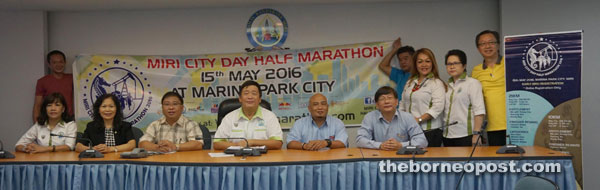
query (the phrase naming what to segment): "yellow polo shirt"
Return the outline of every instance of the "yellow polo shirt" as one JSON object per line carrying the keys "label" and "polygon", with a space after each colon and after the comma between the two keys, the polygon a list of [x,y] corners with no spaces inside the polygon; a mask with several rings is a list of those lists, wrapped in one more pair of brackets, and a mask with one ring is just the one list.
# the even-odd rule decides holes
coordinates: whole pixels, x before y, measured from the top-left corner
{"label": "yellow polo shirt", "polygon": [[506,130],[506,102],[505,65],[505,61],[503,57],[500,62],[496,64],[493,68],[483,68],[483,63],[478,65],[474,67],[472,73],[472,77],[480,81],[482,86],[484,99],[488,122],[487,131],[493,131]]}

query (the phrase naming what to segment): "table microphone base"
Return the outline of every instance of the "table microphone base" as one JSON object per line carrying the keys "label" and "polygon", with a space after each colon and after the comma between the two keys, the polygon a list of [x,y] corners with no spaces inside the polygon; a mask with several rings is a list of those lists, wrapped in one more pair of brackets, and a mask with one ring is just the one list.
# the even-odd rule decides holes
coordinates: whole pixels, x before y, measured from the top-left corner
{"label": "table microphone base", "polygon": [[525,153],[525,150],[517,145],[508,144],[508,145],[503,146],[499,148],[496,152],[498,154],[512,154],[521,153]]}
{"label": "table microphone base", "polygon": [[11,159],[16,157],[10,152],[6,151],[5,151],[0,151],[0,159]]}
{"label": "table microphone base", "polygon": [[410,155],[414,154],[417,155],[421,155],[425,153],[427,151],[415,146],[405,146],[407,147],[403,147],[395,153],[398,155]]}
{"label": "table microphone base", "polygon": [[89,149],[84,151],[79,154],[79,158],[103,158],[104,156],[103,154],[97,151],[92,149]]}

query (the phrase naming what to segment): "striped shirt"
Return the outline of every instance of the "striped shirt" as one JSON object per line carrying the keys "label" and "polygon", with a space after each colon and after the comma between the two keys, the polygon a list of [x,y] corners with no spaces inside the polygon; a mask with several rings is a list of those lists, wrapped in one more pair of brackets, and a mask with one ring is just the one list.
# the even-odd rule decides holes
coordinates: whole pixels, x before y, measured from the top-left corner
{"label": "striped shirt", "polygon": [[176,144],[186,143],[186,142],[195,140],[196,137],[201,137],[202,133],[200,130],[199,126],[196,122],[189,119],[183,116],[180,117],[173,126],[168,124],[164,115],[162,118],[151,123],[146,130],[144,135],[140,138],[140,142],[143,141],[148,141],[156,144],[157,143],[162,140],[167,140],[172,142]]}

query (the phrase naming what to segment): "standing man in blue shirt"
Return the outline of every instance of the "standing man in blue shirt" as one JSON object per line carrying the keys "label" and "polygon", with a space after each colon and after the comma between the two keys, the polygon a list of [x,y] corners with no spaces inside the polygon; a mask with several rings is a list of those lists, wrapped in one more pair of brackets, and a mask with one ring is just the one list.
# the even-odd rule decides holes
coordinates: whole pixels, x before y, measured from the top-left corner
{"label": "standing man in blue shirt", "polygon": [[428,143],[426,138],[421,128],[412,115],[406,112],[399,111],[397,108],[398,104],[398,96],[395,90],[387,85],[378,89],[375,94],[375,98],[377,110],[369,112],[363,119],[361,126],[357,132],[357,146],[363,148],[387,150],[396,150],[409,145],[414,145],[421,148],[427,147]]}
{"label": "standing man in blue shirt", "polygon": [[[387,75],[388,75],[390,79],[396,83],[396,90],[397,94],[402,94],[404,87],[410,76],[410,71],[413,64],[412,57],[415,52],[414,48],[410,46],[402,46],[401,38],[397,38],[394,42],[392,46],[393,49],[387,54],[379,64],[379,69]],[[399,61],[400,69],[391,66],[391,62],[395,54]],[[402,98],[398,97],[399,102]]]}
{"label": "standing man in blue shirt", "polygon": [[324,95],[317,93],[310,98],[308,108],[310,115],[296,121],[290,131],[287,137],[287,145],[288,149],[298,149],[314,151],[327,147],[330,148],[346,148],[348,136],[345,130],[344,124],[340,119],[332,117],[328,115],[328,103],[327,99]]}

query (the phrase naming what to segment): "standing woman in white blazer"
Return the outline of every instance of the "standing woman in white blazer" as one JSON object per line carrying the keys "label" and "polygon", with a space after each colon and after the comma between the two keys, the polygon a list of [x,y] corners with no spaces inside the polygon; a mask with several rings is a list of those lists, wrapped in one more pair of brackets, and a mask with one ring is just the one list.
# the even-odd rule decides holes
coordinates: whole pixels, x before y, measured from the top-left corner
{"label": "standing woman in white blazer", "polygon": [[440,147],[442,143],[442,122],[443,112],[445,104],[445,94],[447,87],[445,83],[440,79],[435,57],[432,51],[427,48],[421,48],[415,52],[413,59],[413,66],[411,70],[411,76],[404,88],[400,105],[401,110],[412,114],[423,130],[428,141],[429,147]]}
{"label": "standing woman in white blazer", "polygon": [[456,125],[446,128],[443,135],[443,142],[444,146],[471,146],[477,142],[478,136],[483,122],[483,118],[486,112],[484,102],[481,83],[476,79],[467,76],[466,68],[467,60],[466,54],[460,50],[455,49],[449,51],[445,57],[446,70],[451,77],[448,81],[448,90],[446,93],[446,102],[444,120],[444,125],[448,125],[451,123],[456,123]]}

